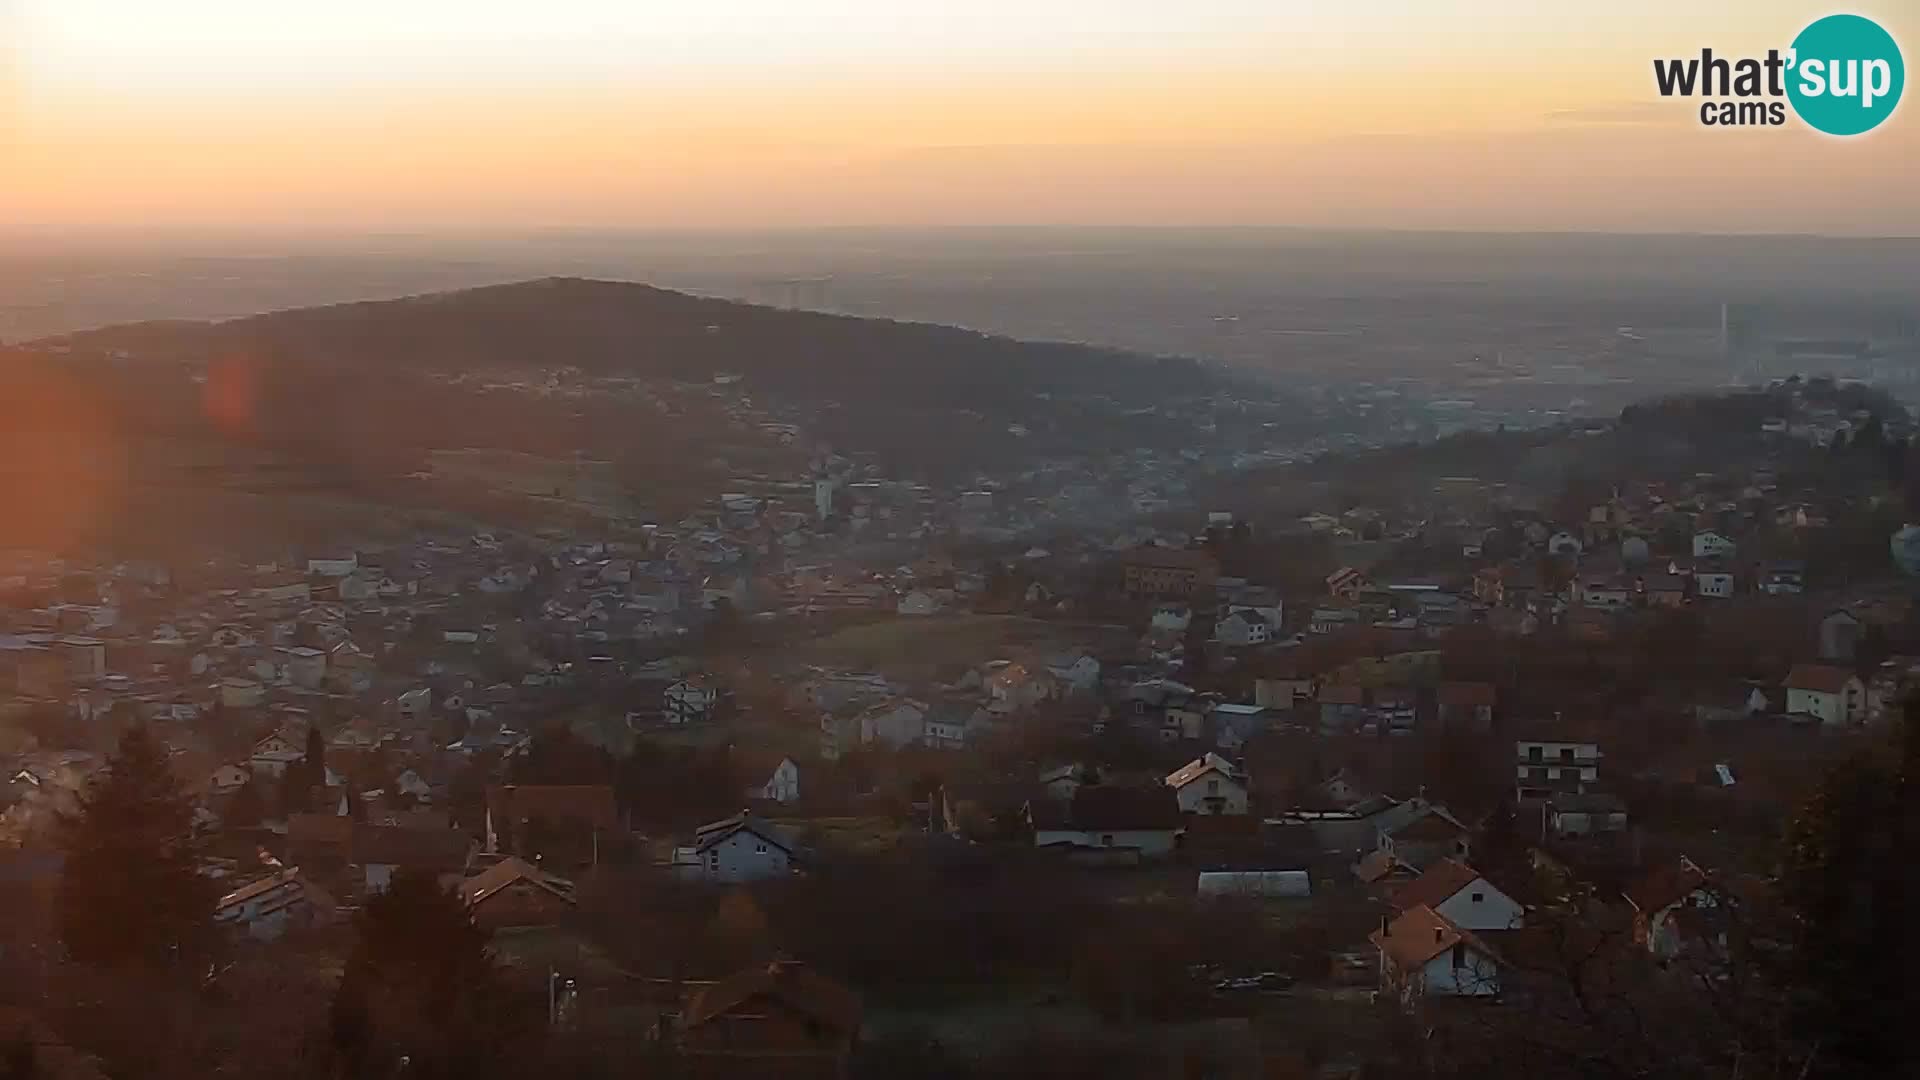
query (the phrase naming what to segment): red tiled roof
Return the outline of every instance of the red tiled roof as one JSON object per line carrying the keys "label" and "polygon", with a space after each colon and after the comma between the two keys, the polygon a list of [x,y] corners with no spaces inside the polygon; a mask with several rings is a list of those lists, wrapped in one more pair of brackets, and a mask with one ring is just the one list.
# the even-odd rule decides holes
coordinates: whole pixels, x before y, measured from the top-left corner
{"label": "red tiled roof", "polygon": [[1419,969],[1457,944],[1464,943],[1477,952],[1497,960],[1497,955],[1472,933],[1461,928],[1429,907],[1416,906],[1403,913],[1384,928],[1371,933],[1368,940],[1382,951],[1395,967],[1403,971]]}
{"label": "red tiled roof", "polygon": [[1481,877],[1478,871],[1458,860],[1447,858],[1437,862],[1418,878],[1395,891],[1389,901],[1394,910],[1403,912],[1414,907],[1437,907]]}
{"label": "red tiled roof", "polygon": [[559,880],[519,859],[509,857],[480,873],[460,883],[457,891],[468,906],[477,905],[518,881],[527,881],[569,903],[574,903],[570,894],[560,886]]}
{"label": "red tiled roof", "polygon": [[695,992],[687,1005],[684,1024],[690,1028],[707,1023],[759,998],[769,998],[848,1035],[858,1030],[862,1010],[858,997],[846,987],[799,964],[787,961],[776,961],[765,966],[742,971]]}
{"label": "red tiled roof", "polygon": [[1845,669],[1826,665],[1796,665],[1792,668],[1784,684],[1788,688],[1827,693],[1841,693],[1852,674]]}

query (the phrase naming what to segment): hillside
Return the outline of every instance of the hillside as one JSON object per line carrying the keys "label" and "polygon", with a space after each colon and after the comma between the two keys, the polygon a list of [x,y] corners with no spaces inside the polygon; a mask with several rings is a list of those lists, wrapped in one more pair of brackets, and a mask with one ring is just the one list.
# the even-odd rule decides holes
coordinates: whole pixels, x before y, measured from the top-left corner
{"label": "hillside", "polygon": [[1080,393],[1149,401],[1163,394],[1196,392],[1204,369],[1193,361],[1156,358],[1076,344],[1023,342],[951,327],[793,311],[704,298],[633,283],[554,278],[423,296],[291,310],[215,323],[167,322],[112,327],[59,339],[77,351],[126,350],[141,358],[187,361],[241,353],[273,366],[296,365],[310,372],[481,372],[570,367],[589,373],[706,380],[721,372],[743,375],[753,387],[800,398],[1026,412],[1039,394]]}

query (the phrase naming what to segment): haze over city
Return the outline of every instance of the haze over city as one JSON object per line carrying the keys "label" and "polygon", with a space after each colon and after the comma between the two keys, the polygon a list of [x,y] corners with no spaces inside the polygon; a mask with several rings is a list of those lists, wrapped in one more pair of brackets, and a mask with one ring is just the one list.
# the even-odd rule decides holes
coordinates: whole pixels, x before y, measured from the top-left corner
{"label": "haze over city", "polygon": [[[1710,47],[1731,56],[1782,46],[1826,5],[1797,0],[1732,3],[1319,3],[994,1],[975,5],[594,2],[249,4],[224,0],[6,0],[0,17],[0,224],[97,228],[343,229],[1036,224],[1260,224],[1421,229],[1912,234],[1920,230],[1919,125],[1904,122],[1855,141],[1827,139],[1803,127],[1703,131],[1686,105],[1653,94],[1651,59]],[[1900,36],[1920,37],[1911,6],[1883,1],[1860,6]]]}

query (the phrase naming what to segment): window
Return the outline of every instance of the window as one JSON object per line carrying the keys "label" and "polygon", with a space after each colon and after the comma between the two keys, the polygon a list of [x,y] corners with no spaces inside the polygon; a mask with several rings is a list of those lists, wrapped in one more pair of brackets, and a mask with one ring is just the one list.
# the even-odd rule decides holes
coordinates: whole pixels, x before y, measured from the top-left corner
{"label": "window", "polygon": [[1543,760],[1544,754],[1544,748],[1540,746],[1536,745],[1527,748],[1527,756],[1529,761],[1536,762]]}
{"label": "window", "polygon": [[1471,894],[1471,902],[1476,904],[1484,902],[1485,894],[1482,892],[1475,892]]}
{"label": "window", "polygon": [[1575,757],[1575,750],[1571,747],[1566,747],[1561,749],[1560,754],[1562,760],[1567,761],[1572,761]]}
{"label": "window", "polygon": [[1219,781],[1216,779],[1210,779],[1207,784],[1207,790],[1208,794],[1218,794],[1219,790]]}
{"label": "window", "polygon": [[1112,834],[1102,834],[1100,838],[1100,845],[1109,847],[1114,845],[1114,838]]}
{"label": "window", "polygon": [[768,850],[767,844],[763,842],[757,842],[755,845],[755,854],[765,854]]}

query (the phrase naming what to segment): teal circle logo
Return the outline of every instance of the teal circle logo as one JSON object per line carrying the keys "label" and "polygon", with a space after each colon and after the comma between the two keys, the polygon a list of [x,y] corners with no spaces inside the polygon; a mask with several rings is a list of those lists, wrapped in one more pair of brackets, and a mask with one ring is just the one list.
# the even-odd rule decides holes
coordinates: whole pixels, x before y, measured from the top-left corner
{"label": "teal circle logo", "polygon": [[1793,41],[1787,93],[1795,111],[1809,126],[1830,135],[1849,136],[1865,133],[1881,124],[1896,109],[1904,87],[1904,62],[1897,44],[1887,31],[1870,19],[1848,13],[1824,17],[1806,26]]}

